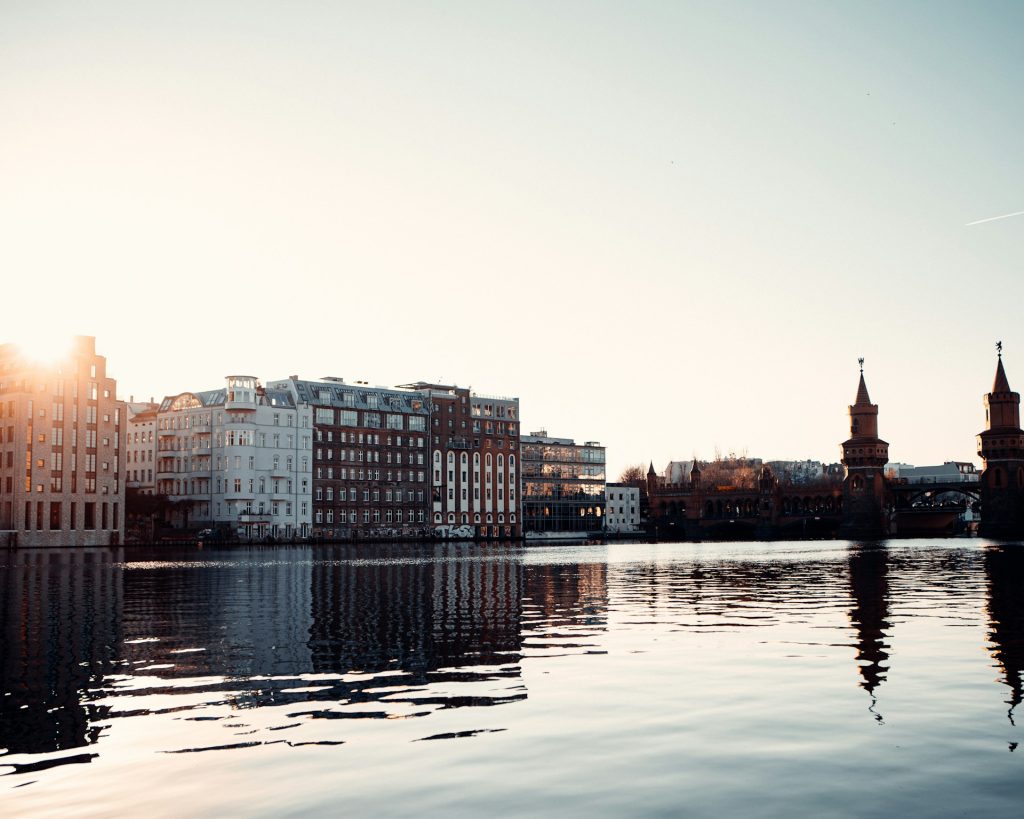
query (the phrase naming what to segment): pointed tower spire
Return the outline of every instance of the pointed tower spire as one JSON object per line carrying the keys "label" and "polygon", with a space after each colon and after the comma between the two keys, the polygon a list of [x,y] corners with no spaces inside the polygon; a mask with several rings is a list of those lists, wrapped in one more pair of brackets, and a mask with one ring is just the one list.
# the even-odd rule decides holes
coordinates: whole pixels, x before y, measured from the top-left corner
{"label": "pointed tower spire", "polygon": [[865,359],[862,357],[857,360],[860,367],[860,377],[856,400],[854,406],[869,406],[871,403],[864,377],[863,367]]}
{"label": "pointed tower spire", "polygon": [[1011,392],[1001,358],[1002,342],[1000,341],[996,343],[997,353],[997,368],[993,386],[992,393],[1007,393]]}

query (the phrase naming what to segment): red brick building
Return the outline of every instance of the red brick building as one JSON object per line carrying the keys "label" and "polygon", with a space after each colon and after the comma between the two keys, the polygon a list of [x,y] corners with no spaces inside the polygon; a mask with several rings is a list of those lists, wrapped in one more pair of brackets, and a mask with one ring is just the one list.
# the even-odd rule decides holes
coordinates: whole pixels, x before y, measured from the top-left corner
{"label": "red brick building", "polygon": [[290,391],[297,402],[313,406],[312,536],[330,539],[404,538],[426,536],[432,527],[428,513],[430,493],[427,458],[430,407],[424,394],[412,390],[372,387],[362,382],[348,383],[336,378],[308,382],[293,376],[267,386]]}
{"label": "red brick building", "polygon": [[518,538],[522,536],[520,489],[520,427],[518,398],[475,395],[469,389],[451,385],[417,382],[403,387],[421,392],[430,401],[430,482],[431,496],[430,519],[436,533],[446,537],[487,538]]}

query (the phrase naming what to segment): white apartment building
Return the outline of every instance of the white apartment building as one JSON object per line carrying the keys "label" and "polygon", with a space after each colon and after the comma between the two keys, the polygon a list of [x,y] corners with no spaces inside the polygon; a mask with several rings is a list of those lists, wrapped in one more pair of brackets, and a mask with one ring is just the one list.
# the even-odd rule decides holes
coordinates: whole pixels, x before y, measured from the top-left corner
{"label": "white apartment building", "polygon": [[312,407],[296,403],[291,391],[263,388],[254,376],[236,375],[226,377],[226,388],[202,392],[188,392],[164,398],[157,413],[156,492],[167,495],[174,505],[173,524],[184,529],[210,527],[245,540],[306,538],[312,521]]}
{"label": "white apartment building", "polygon": [[605,527],[607,532],[632,533],[641,531],[640,508],[640,491],[638,487],[619,483],[608,483],[606,490],[606,500]]}
{"label": "white apartment building", "polygon": [[142,494],[154,495],[156,487],[156,431],[159,405],[151,402],[137,402],[130,400],[126,404],[127,421],[126,426],[127,431],[125,445],[125,484],[127,488],[136,489]]}

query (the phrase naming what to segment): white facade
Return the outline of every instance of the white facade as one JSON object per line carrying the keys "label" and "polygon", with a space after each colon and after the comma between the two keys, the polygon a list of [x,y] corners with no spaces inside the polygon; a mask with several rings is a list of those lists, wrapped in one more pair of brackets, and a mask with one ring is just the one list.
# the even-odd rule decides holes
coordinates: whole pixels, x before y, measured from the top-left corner
{"label": "white facade", "polygon": [[263,389],[253,376],[228,376],[225,389],[166,397],[160,406],[157,422],[157,490],[177,505],[174,524],[184,528],[215,527],[243,539],[307,537],[312,519],[312,407],[296,403],[290,391]]}
{"label": "white facade", "polygon": [[606,495],[605,527],[608,532],[628,533],[641,531],[640,510],[640,491],[638,487],[612,483],[607,485]]}
{"label": "white facade", "polygon": [[136,489],[143,494],[154,494],[156,486],[156,454],[157,404],[131,401],[126,404],[127,418],[125,452],[126,457],[125,470],[125,487]]}

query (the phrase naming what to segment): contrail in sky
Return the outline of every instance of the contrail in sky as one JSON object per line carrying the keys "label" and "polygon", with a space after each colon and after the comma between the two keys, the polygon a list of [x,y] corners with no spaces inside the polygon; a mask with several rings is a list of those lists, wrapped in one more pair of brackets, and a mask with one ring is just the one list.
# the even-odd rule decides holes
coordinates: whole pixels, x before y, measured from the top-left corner
{"label": "contrail in sky", "polygon": [[1024,215],[1024,211],[1019,211],[998,216],[986,218],[966,223],[966,226],[971,226],[979,224],[1012,217],[1022,215]]}

